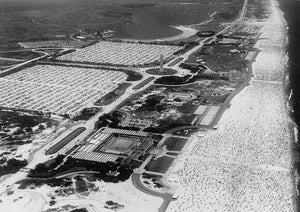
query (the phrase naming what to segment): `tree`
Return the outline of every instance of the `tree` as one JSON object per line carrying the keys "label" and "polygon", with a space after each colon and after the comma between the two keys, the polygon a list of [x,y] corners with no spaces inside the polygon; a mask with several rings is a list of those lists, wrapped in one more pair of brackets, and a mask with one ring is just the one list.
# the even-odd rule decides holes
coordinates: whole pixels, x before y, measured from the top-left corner
{"label": "tree", "polygon": [[44,125],[40,124],[38,128],[40,129],[38,130],[44,130],[45,129]]}

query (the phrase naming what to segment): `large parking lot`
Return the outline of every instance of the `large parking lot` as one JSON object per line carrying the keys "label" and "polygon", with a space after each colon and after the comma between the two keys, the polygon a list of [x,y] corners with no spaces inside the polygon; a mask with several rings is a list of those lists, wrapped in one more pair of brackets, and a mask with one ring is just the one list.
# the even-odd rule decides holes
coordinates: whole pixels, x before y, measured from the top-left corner
{"label": "large parking lot", "polygon": [[58,60],[72,61],[77,62],[83,62],[107,64],[126,65],[138,65],[149,64],[159,60],[160,55],[164,55],[164,59],[170,58],[174,53],[182,48],[178,46],[158,45],[145,44],[131,43],[109,42],[104,41],[93,45],[62,56],[58,57]]}
{"label": "large parking lot", "polygon": [[126,81],[127,75],[121,72],[93,69],[57,66],[41,65],[37,65],[4,77],[0,79],[0,106],[11,108],[55,113],[56,114],[65,114],[74,115],[88,105],[93,103],[108,93],[117,88],[120,83]]}

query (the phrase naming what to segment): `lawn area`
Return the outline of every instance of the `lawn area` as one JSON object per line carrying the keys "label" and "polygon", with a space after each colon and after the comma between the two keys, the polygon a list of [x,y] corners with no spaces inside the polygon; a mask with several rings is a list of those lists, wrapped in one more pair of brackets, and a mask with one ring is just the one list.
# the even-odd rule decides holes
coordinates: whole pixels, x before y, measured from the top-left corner
{"label": "lawn area", "polygon": [[82,177],[78,176],[75,177],[75,182],[76,192],[80,193],[85,192],[89,191],[88,190],[86,181],[83,180]]}
{"label": "lawn area", "polygon": [[46,155],[54,154],[54,153],[58,152],[58,151],[69,143],[84,131],[87,129],[84,127],[79,127],[64,138],[53,146],[46,151]]}
{"label": "lawn area", "polygon": [[108,105],[115,101],[117,99],[124,94],[127,88],[130,87],[131,84],[129,83],[121,83],[123,84],[119,84],[118,88],[117,88],[109,93],[107,94],[96,102],[95,101],[95,105],[100,106]]}
{"label": "lawn area", "polygon": [[81,208],[79,209],[75,209],[70,212],[87,212],[89,211],[85,208]]}
{"label": "lawn area", "polygon": [[153,77],[149,77],[144,80],[138,84],[134,87],[132,88],[135,90],[141,89],[143,87],[149,83],[154,79],[156,78],[152,76]]}
{"label": "lawn area", "polygon": [[166,173],[169,168],[173,162],[174,160],[174,158],[166,157],[168,156],[164,156],[157,159],[154,159],[149,162],[145,168],[148,171],[162,173]]}
{"label": "lawn area", "polygon": [[168,137],[170,138],[167,138],[164,144],[166,146],[167,150],[172,151],[181,151],[187,142],[189,140],[185,138],[172,137]]}
{"label": "lawn area", "polygon": [[42,54],[36,52],[28,51],[14,51],[16,52],[10,51],[12,52],[6,52],[0,53],[0,57],[11,58],[17,59],[28,60],[41,56]]}
{"label": "lawn area", "polygon": [[4,60],[0,59],[0,66],[8,66],[15,65],[21,62],[19,61]]}
{"label": "lawn area", "polygon": [[146,70],[146,73],[154,75],[172,75],[177,73],[177,71],[173,69],[169,68],[164,68],[162,72],[161,73],[159,68],[152,68],[154,69],[150,69]]}
{"label": "lawn area", "polygon": [[[227,72],[231,70],[233,70],[244,71],[245,67],[245,63],[242,58],[241,55],[243,55],[246,51],[245,47],[236,46],[230,45],[231,46],[221,45],[216,45],[214,46],[206,46],[190,56],[188,62],[195,62],[195,59],[198,58],[202,59],[204,62],[204,64],[214,71],[217,72]],[[237,49],[238,53],[237,53],[231,51],[236,51]]]}
{"label": "lawn area", "polygon": [[[192,102],[189,102],[185,103],[182,105],[178,107],[178,111],[185,114],[192,114],[196,111],[199,106],[198,104],[192,104]],[[198,100],[201,101],[200,97]]]}

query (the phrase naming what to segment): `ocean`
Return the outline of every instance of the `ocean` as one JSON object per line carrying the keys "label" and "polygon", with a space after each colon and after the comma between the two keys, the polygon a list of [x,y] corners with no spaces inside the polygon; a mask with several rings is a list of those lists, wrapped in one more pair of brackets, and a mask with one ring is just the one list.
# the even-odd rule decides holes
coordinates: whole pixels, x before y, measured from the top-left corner
{"label": "ocean", "polygon": [[[291,117],[298,126],[300,126],[300,67],[300,48],[299,50],[300,44],[300,18],[299,14],[300,8],[300,0],[279,0],[281,10],[284,14],[285,20],[287,21],[288,29],[288,42],[287,51],[289,59],[288,64],[289,83],[287,92],[291,92],[289,103],[291,107]],[[299,139],[299,134],[298,137]]]}
{"label": "ocean", "polygon": [[[288,63],[288,67],[289,83],[287,87],[287,93],[290,94],[289,101],[290,111],[290,115],[293,120],[298,127],[300,126],[300,65],[300,18],[299,14],[300,8],[300,0],[279,0],[280,8],[284,14],[284,17],[287,22],[288,30],[288,40],[287,53],[289,58]],[[299,157],[300,153],[299,136],[299,132],[295,139],[299,142],[294,144],[294,150],[296,157]],[[300,158],[295,158],[295,163],[294,165],[299,176],[300,170],[300,164],[299,160]],[[297,211],[300,211],[299,208],[299,196],[297,199],[297,204],[298,206]],[[297,186],[299,191],[300,186],[299,183]]]}

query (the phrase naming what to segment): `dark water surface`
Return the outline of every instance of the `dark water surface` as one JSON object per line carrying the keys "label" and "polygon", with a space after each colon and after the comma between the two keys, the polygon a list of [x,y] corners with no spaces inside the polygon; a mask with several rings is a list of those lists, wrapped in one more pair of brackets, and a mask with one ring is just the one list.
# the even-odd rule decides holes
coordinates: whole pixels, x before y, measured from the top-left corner
{"label": "dark water surface", "polygon": [[212,14],[222,12],[225,20],[227,16],[237,15],[232,8],[237,8],[241,7],[240,0],[224,0],[220,1],[212,0],[209,4],[204,0],[197,0],[196,3],[189,4],[183,3],[175,3],[186,0],[176,0],[173,2],[165,2],[158,0],[0,0],[0,38],[5,40],[0,40],[0,47],[5,43],[33,40],[48,39],[52,39],[57,35],[70,35],[79,31],[79,29],[92,34],[97,31],[101,31],[109,29],[115,31],[115,37],[120,38],[145,39],[153,39],[169,37],[181,34],[181,31],[171,27],[177,25],[188,25],[201,23],[209,19]]}
{"label": "dark water surface", "polygon": [[300,17],[299,13],[300,9],[300,0],[279,0],[281,10],[284,12],[284,17],[287,22],[288,26],[288,37],[289,42],[287,51],[288,51],[289,60],[288,64],[290,84],[289,88],[291,89],[292,93],[290,103],[293,109],[292,114],[291,112],[292,117],[297,125],[300,126]]}
{"label": "dark water surface", "polygon": [[[288,26],[288,39],[289,41],[287,50],[289,58],[288,66],[288,70],[290,83],[289,88],[292,93],[290,100],[290,104],[292,107],[291,116],[297,125],[300,126],[300,18],[299,14],[300,8],[300,0],[279,0],[281,10],[284,12],[284,16]],[[298,137],[299,139],[299,134]]]}
{"label": "dark water surface", "polygon": [[223,6],[223,4],[186,4],[177,4],[163,3],[153,7],[141,8],[137,8],[130,10],[133,14],[133,21],[125,26],[120,30],[116,32],[115,37],[123,38],[138,39],[152,39],[163,38],[177,35],[182,32],[172,27],[172,25],[186,25],[197,24],[205,21],[210,19],[210,15],[219,10],[220,5]]}
{"label": "dark water surface", "polygon": [[[297,126],[300,126],[300,17],[299,13],[300,9],[300,0],[279,0],[281,10],[284,12],[284,16],[288,26],[288,39],[289,41],[287,50],[289,58],[288,67],[288,71],[290,84],[289,84],[288,88],[292,94],[290,97],[290,105],[292,106],[291,117],[293,119]],[[300,139],[299,132],[298,134],[298,143],[295,144],[295,151],[297,155],[295,159],[296,163],[294,164],[296,169],[299,174],[300,172],[300,157],[299,159],[300,151],[300,147],[299,143]],[[297,204],[298,206],[297,211],[299,211],[299,196],[297,199]],[[297,186],[299,191],[300,186],[299,183]]]}

